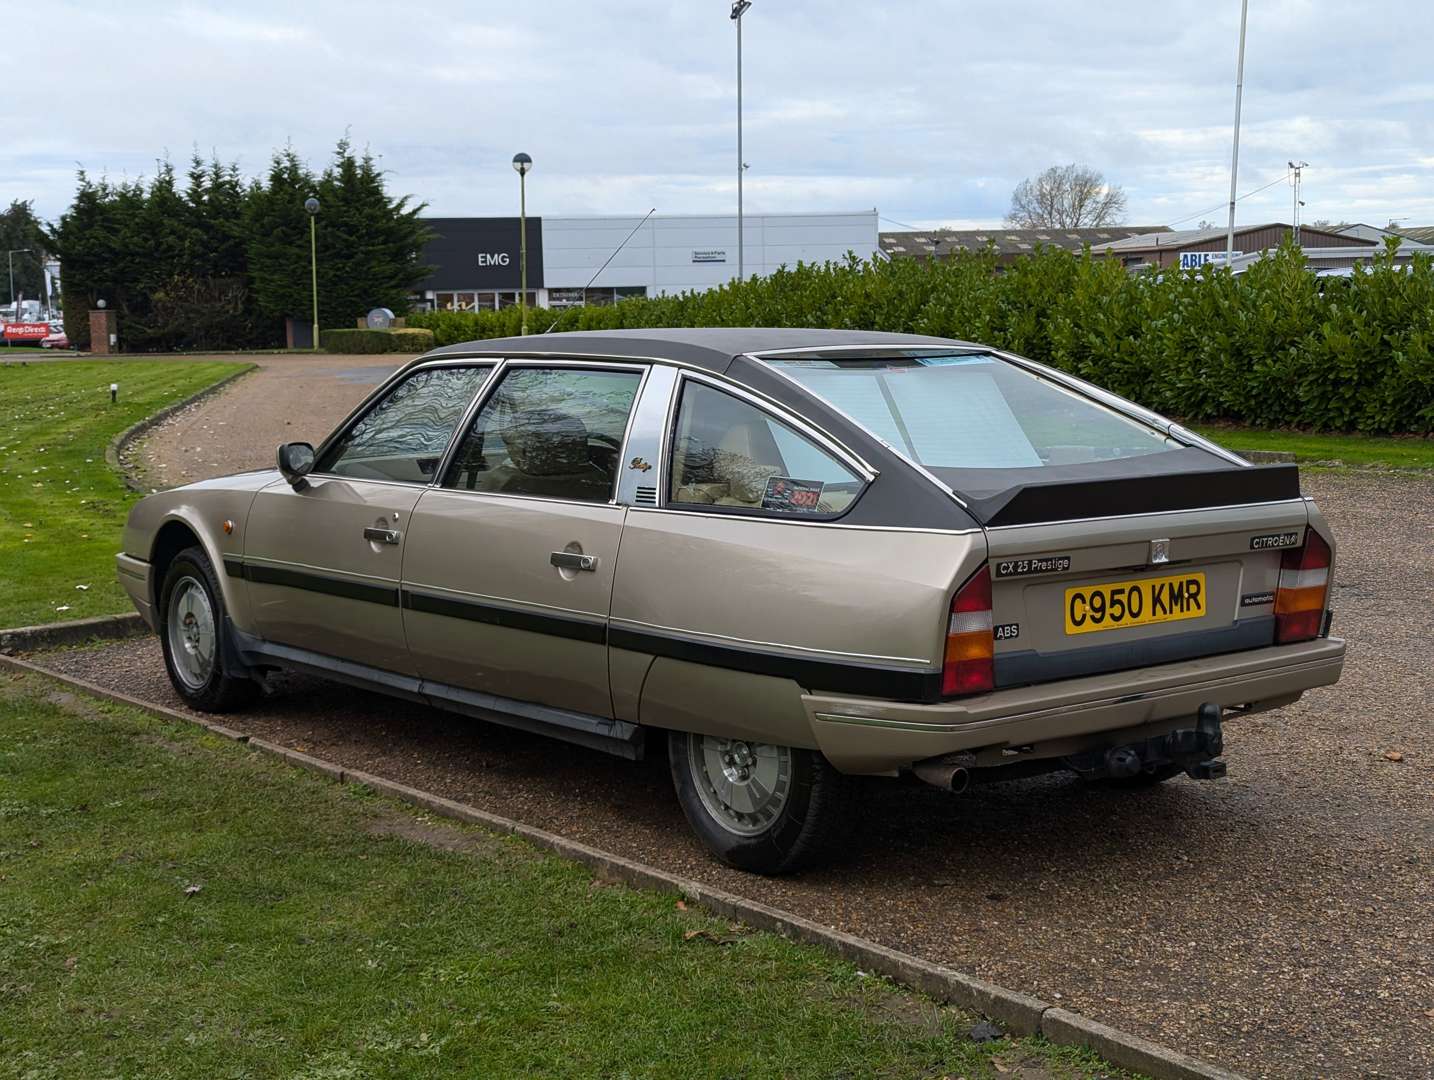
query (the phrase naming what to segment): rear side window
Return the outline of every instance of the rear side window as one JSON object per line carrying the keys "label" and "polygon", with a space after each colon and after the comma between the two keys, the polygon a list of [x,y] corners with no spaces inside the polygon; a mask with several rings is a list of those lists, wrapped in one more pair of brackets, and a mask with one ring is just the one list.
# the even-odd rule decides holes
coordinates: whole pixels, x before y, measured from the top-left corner
{"label": "rear side window", "polygon": [[856,359],[774,359],[769,362],[924,467],[939,469],[1006,469],[1075,464],[1142,456],[1176,448],[1178,444],[1156,431],[1046,379],[987,354],[928,354]]}
{"label": "rear side window", "polygon": [[612,497],[622,441],[641,378],[641,372],[554,367],[510,369],[479,410],[442,482],[444,486],[463,490],[607,503]]}
{"label": "rear side window", "polygon": [[677,414],[668,499],[673,504],[751,509],[790,515],[824,515],[841,513],[854,501],[864,484],[859,476],[833,455],[791,427],[748,402],[690,378],[684,382]]}
{"label": "rear side window", "polygon": [[419,483],[430,483],[465,409],[492,370],[492,365],[418,369],[391,388],[327,450],[314,471],[347,477]]}

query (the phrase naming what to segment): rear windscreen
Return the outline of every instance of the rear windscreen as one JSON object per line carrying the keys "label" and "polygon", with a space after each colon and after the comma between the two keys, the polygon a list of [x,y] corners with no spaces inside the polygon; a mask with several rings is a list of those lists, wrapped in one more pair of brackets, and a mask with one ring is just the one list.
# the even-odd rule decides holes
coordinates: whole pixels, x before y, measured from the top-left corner
{"label": "rear windscreen", "polygon": [[1025,469],[1112,461],[1175,450],[1181,445],[1161,433],[1029,371],[985,353],[913,353],[875,358],[767,359],[770,363],[917,463],[931,469]]}

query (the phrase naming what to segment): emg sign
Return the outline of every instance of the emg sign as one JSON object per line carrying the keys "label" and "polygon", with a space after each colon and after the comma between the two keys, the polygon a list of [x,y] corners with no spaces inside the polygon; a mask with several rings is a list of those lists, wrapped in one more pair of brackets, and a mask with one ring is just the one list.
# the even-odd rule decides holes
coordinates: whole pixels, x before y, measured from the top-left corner
{"label": "emg sign", "polygon": [[[1200,251],[1196,252],[1180,252],[1180,266],[1181,270],[1190,269],[1195,269],[1211,263],[1223,264],[1226,259],[1225,251]],[[1242,251],[1236,250],[1231,254],[1235,257],[1242,255]]]}
{"label": "emg sign", "polygon": [[[436,290],[514,290],[519,287],[521,237],[518,217],[501,218],[434,218],[423,221],[436,235],[423,249],[422,262],[432,268],[430,275],[420,288]],[[530,289],[543,287],[542,218],[531,215],[527,220],[527,281]]]}

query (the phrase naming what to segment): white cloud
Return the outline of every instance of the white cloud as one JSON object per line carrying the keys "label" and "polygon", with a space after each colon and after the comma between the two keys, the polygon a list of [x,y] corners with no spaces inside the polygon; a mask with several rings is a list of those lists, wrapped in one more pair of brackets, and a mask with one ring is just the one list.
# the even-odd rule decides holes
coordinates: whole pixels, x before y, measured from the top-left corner
{"label": "white cloud", "polygon": [[[286,140],[318,166],[344,133],[381,156],[394,190],[412,193],[439,214],[510,213],[517,197],[509,160],[519,148],[535,156],[528,197],[534,212],[713,211],[732,207],[735,184],[735,40],[725,0],[646,0],[599,6],[584,0],[401,8],[374,0],[252,0],[239,4],[50,0],[46,31],[92,62],[68,64],[60,80],[12,79],[0,184],[50,218],[69,204],[75,163],[114,175],[148,175],[166,151],[182,161],[196,145],[257,174]],[[746,197],[750,210],[879,208],[883,216],[920,225],[999,221],[1015,183],[1055,162],[1089,162],[1127,190],[1131,222],[1156,223],[1190,215],[1226,200],[1238,6],[1179,0],[1158,4],[1065,5],[1051,0],[921,0],[880,6],[848,0],[759,0],[744,19]],[[1306,159],[1306,217],[1434,220],[1434,84],[1426,61],[1434,14],[1428,0],[1381,0],[1376,18],[1365,6],[1270,0],[1251,6],[1239,188],[1245,193],[1282,174],[1287,159]],[[1281,183],[1240,203],[1241,220],[1289,217],[1289,188]]]}

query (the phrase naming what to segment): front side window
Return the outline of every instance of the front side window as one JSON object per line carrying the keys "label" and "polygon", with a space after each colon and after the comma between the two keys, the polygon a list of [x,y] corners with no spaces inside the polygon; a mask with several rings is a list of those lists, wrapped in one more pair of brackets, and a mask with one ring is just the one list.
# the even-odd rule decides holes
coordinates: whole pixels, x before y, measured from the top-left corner
{"label": "front side window", "polygon": [[864,486],[859,476],[822,447],[754,405],[698,381],[688,380],[684,384],[677,414],[669,496],[671,503],[752,509],[789,515],[837,514],[845,511]]}
{"label": "front side window", "polygon": [[465,409],[492,369],[492,364],[419,369],[394,386],[328,448],[314,471],[346,477],[420,483],[431,481]]}
{"label": "front side window", "polygon": [[444,486],[465,490],[607,503],[612,496],[624,434],[641,378],[640,372],[555,367],[512,368],[479,410],[443,481]]}

